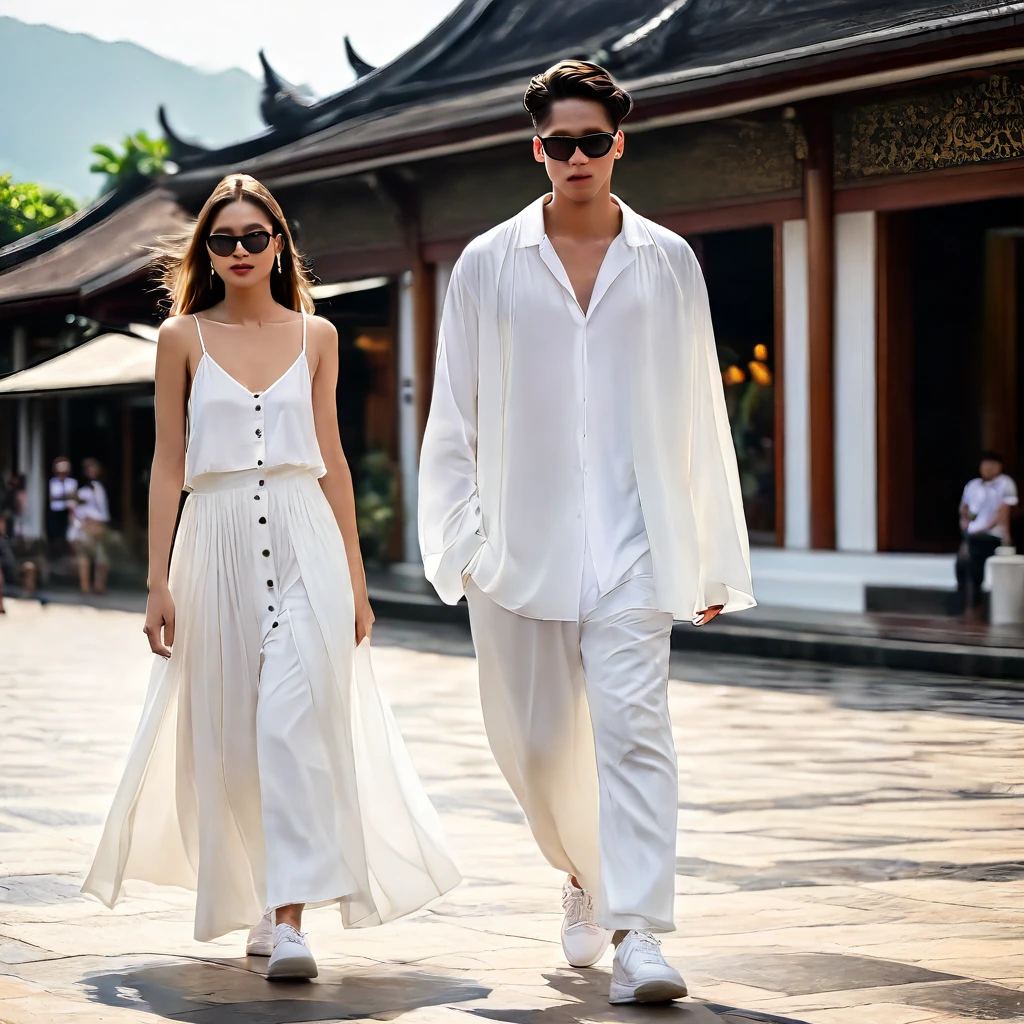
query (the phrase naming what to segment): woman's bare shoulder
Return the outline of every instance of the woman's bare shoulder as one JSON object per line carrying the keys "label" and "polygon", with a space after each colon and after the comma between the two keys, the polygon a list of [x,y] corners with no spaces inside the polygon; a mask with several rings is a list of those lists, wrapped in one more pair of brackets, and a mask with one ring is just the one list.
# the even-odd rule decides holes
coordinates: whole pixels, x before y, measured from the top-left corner
{"label": "woman's bare shoulder", "polygon": [[165,348],[174,349],[180,348],[184,351],[188,350],[197,337],[197,328],[194,318],[190,315],[177,315],[166,318],[160,326],[158,336],[158,343]]}
{"label": "woman's bare shoulder", "polygon": [[307,328],[309,335],[332,339],[337,339],[337,330],[331,321],[321,316],[313,315],[307,316]]}
{"label": "woman's bare shoulder", "polygon": [[338,333],[333,323],[325,318],[320,316],[310,315],[307,319],[307,341],[318,351],[322,351],[323,346],[336,348],[338,341]]}

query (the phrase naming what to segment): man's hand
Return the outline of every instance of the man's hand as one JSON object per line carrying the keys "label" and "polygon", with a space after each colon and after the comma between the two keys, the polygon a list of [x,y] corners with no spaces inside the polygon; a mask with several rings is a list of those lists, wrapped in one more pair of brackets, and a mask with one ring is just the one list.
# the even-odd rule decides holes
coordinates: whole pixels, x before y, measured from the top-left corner
{"label": "man's hand", "polygon": [[707,609],[699,613],[699,617],[695,624],[698,626],[703,626],[707,624],[722,612],[724,605],[712,605]]}

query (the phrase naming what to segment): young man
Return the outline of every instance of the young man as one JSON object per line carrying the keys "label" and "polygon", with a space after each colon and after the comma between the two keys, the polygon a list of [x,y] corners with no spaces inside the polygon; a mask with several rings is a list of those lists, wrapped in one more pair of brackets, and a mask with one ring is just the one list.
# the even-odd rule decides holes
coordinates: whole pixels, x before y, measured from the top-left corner
{"label": "young man", "polygon": [[1010,520],[1013,508],[1018,504],[1017,488],[1012,478],[1003,472],[1002,456],[992,451],[982,453],[979,469],[980,476],[970,481],[963,492],[959,510],[962,543],[957,562],[958,589],[965,616],[975,616],[983,598],[982,587],[987,559],[993,555],[998,547],[1011,544]]}
{"label": "young man", "polygon": [[483,713],[492,750],[550,864],[566,872],[562,936],[565,955],[573,966],[591,966],[615,939],[611,1001],[667,1001],[687,994],[682,977],[665,962],[653,933],[673,930],[678,774],[667,697],[670,633],[674,616],[703,624],[719,613],[753,606],[748,547],[736,465],[703,279],[694,255],[682,238],[638,216],[610,193],[611,171],[625,149],[619,125],[632,106],[629,97],[595,64],[565,60],[531,82],[524,101],[538,131],[532,147],[552,182],[552,193],[470,244],[454,269],[442,319],[433,400],[420,458],[420,539],[426,574],[446,602],[467,595],[479,666]]}

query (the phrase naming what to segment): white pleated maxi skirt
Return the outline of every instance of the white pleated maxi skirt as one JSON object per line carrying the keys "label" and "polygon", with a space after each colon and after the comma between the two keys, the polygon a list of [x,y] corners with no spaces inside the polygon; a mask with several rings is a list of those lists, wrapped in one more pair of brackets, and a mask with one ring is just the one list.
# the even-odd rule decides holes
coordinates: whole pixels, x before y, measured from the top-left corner
{"label": "white pleated maxi skirt", "polygon": [[129,879],[196,890],[195,938],[205,941],[258,922],[266,907],[298,902],[315,905],[338,902],[346,928],[377,925],[411,913],[458,884],[461,878],[446,849],[438,817],[423,790],[391,712],[373,679],[368,642],[355,647],[353,597],[344,543],[333,513],[315,477],[304,469],[283,469],[202,476],[185,503],[171,561],[170,586],[176,609],[176,634],[170,659],[156,658],[139,727],[83,891],[113,907]]}

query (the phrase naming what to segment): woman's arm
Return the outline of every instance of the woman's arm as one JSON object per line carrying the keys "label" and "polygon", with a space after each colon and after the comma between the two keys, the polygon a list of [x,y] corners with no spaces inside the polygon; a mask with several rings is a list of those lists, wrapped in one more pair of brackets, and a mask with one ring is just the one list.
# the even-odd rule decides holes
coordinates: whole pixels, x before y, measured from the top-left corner
{"label": "woman's arm", "polygon": [[320,484],[338,523],[346,549],[354,599],[356,644],[371,635],[374,617],[369,604],[364,570],[359,543],[352,476],[341,444],[337,413],[336,393],[339,369],[338,340],[337,331],[330,322],[319,318],[310,318],[308,326],[309,339],[313,341],[316,362],[313,371],[312,391],[313,407],[317,439],[327,472]]}
{"label": "woman's arm", "polygon": [[185,461],[185,426],[188,380],[188,355],[195,338],[195,331],[189,318],[176,317],[168,320],[161,326],[158,340],[155,379],[156,440],[151,476],[149,514],[149,597],[145,630],[153,652],[168,658],[174,637],[174,608],[167,583],[171,544],[184,477]]}

